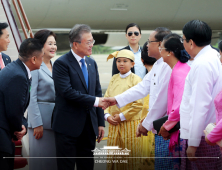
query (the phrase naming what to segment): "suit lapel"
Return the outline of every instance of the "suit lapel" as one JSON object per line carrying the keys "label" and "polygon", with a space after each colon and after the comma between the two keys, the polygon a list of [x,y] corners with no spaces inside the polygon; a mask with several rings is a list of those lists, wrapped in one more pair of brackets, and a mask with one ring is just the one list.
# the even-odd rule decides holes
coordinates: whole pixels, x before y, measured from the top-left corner
{"label": "suit lapel", "polygon": [[18,59],[17,58],[16,63],[19,63],[17,64],[21,67],[25,74],[27,79],[28,87],[26,98],[26,102],[25,107],[26,109],[29,103],[30,95],[30,91],[31,83],[29,79],[27,71],[24,65],[20,59]]}
{"label": "suit lapel", "polygon": [[8,60],[8,59],[4,53],[2,53],[2,58],[4,62],[5,66],[7,65],[9,61]]}
{"label": "suit lapel", "polygon": [[29,83],[28,73],[24,65],[20,59],[17,59],[16,61],[22,69],[24,72]]}
{"label": "suit lapel", "polygon": [[88,91],[87,86],[85,81],[84,76],[81,69],[79,64],[75,57],[73,55],[71,51],[70,51],[68,55],[70,56],[68,56],[70,63],[71,61],[71,66],[75,69],[79,76],[81,81],[82,81],[83,84],[86,90]]}
{"label": "suit lapel", "polygon": [[128,46],[124,49],[130,50],[130,46]]}
{"label": "suit lapel", "polygon": [[46,63],[42,62],[41,67],[41,68],[48,76],[52,78],[52,74],[45,64]]}

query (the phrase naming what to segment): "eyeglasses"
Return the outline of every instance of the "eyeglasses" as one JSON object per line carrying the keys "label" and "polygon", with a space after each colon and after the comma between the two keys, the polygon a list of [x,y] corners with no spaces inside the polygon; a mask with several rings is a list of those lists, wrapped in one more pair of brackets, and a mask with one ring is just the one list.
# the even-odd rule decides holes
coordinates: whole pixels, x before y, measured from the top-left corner
{"label": "eyeglasses", "polygon": [[184,40],[188,41],[187,40],[189,39],[186,39],[180,38],[181,43],[183,43]]}
{"label": "eyeglasses", "polygon": [[167,49],[168,48],[164,48],[158,47],[159,49],[160,54],[163,49]]}
{"label": "eyeglasses", "polygon": [[161,42],[157,40],[153,41],[150,41],[148,38],[147,44],[154,42]]}
{"label": "eyeglasses", "polygon": [[128,32],[128,36],[132,36],[134,33],[135,36],[139,36],[140,33],[135,31],[136,32]]}
{"label": "eyeglasses", "polygon": [[92,41],[89,41],[85,44],[89,45],[93,45],[95,42],[94,38]]}
{"label": "eyeglasses", "polygon": [[[89,45],[93,45],[95,42],[95,40],[91,40],[93,41],[89,41],[86,43],[85,44],[89,46]],[[77,43],[81,44],[81,41],[75,41],[73,42],[79,42]]]}

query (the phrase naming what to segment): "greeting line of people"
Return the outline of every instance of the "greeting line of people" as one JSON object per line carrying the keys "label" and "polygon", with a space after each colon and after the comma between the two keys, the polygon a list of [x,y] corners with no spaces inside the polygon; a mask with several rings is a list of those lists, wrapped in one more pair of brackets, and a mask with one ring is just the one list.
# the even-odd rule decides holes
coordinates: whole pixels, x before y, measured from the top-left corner
{"label": "greeting line of people", "polygon": [[[137,130],[137,136],[143,135],[147,135],[147,132],[151,130],[155,133],[153,126],[154,121],[168,115],[167,121],[161,127],[159,133],[155,135],[155,169],[221,169],[221,153],[218,145],[211,146],[206,143],[203,131],[210,122],[215,122],[216,118],[214,102],[214,99],[222,88],[221,82],[222,78],[221,71],[221,64],[218,56],[218,52],[210,47],[212,32],[209,26],[204,22],[197,20],[193,20],[184,25],[183,32],[183,37],[173,34],[167,28],[157,28],[154,32],[150,34],[148,41],[148,55],[157,59],[151,71],[146,75],[142,81],[133,87],[121,94],[104,99],[111,105],[116,105],[120,108],[126,106],[127,104],[144,97],[150,94],[149,108],[149,112],[144,120],[142,121]],[[218,124],[214,130],[207,136],[211,140],[221,140],[221,135],[219,138],[219,131],[220,125]],[[170,133],[169,133],[174,127],[180,120],[180,128]],[[190,68],[186,63],[190,58],[194,59]],[[162,157],[168,157],[172,155],[172,159],[162,159]],[[151,98],[154,91],[154,98]],[[216,111],[220,114],[220,109]],[[219,116],[216,117],[220,120]]]}
{"label": "greeting line of people", "polygon": [[[29,149],[30,157],[58,157],[58,159],[30,159],[29,166],[30,170],[40,169],[67,170],[76,168],[82,170],[94,168],[93,152],[96,141],[100,142],[104,136],[105,121],[109,122],[108,146],[117,146],[131,150],[130,155],[133,159],[127,158],[128,164],[107,163],[107,169],[112,170],[127,169],[168,169],[190,169],[194,170],[209,169],[222,169],[221,151],[217,144],[222,138],[221,104],[222,76],[222,70],[218,52],[210,46],[212,33],[211,29],[205,22],[198,20],[192,20],[185,24],[182,37],[163,27],[156,28],[150,35],[147,41],[141,49],[139,43],[141,36],[141,29],[137,24],[131,23],[126,28],[126,37],[130,45],[111,54],[106,59],[113,59],[113,76],[104,97],[102,95],[97,65],[95,61],[89,57],[92,53],[92,47],[95,42],[89,26],[84,24],[76,24],[69,33],[70,51],[62,56],[53,63],[50,59],[54,57],[57,50],[55,33],[49,30],[39,30],[34,37],[24,40],[20,46],[19,57],[16,61],[12,62],[9,56],[1,52],[7,50],[10,41],[6,23],[0,23],[0,118],[0,169],[12,170],[14,164],[13,159],[3,159],[3,157],[14,157],[14,141],[19,140],[28,132],[29,136]],[[209,133],[205,129],[208,124],[216,122],[215,128]],[[28,123],[24,116],[25,109],[28,108]],[[108,160],[114,160],[120,158],[113,156],[108,156]],[[220,55],[222,50],[222,41],[219,45]],[[156,123],[160,127],[156,129]]]}

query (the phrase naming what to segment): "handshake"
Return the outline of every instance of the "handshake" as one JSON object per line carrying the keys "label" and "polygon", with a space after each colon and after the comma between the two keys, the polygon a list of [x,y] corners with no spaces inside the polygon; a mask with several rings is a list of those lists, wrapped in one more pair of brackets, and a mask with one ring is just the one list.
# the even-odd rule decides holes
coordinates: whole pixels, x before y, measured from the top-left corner
{"label": "handshake", "polygon": [[117,103],[116,99],[113,97],[108,97],[106,98],[99,98],[99,102],[98,107],[102,108],[104,110],[110,106],[116,105]]}

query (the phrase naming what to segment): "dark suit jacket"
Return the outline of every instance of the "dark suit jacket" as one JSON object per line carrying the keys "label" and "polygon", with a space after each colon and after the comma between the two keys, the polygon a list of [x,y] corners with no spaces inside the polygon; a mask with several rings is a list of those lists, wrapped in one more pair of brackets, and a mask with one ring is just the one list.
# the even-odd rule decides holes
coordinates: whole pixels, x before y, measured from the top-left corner
{"label": "dark suit jacket", "polygon": [[19,58],[17,60],[7,65],[0,73],[0,129],[0,152],[5,152],[13,154],[14,150],[14,145],[11,140],[16,137],[14,135],[14,131],[22,131],[22,124],[26,126],[27,130],[27,122],[24,117],[24,113],[28,105],[29,101],[29,97],[30,83],[27,71],[24,65]]}
{"label": "dark suit jacket", "polygon": [[[118,74],[119,72],[119,70],[117,68],[115,56],[113,60],[112,73],[112,77],[114,74]],[[130,50],[130,48],[131,47],[127,46],[121,49],[120,50],[120,51],[124,49]],[[131,72],[135,73],[134,66],[132,69],[131,67]],[[140,48],[142,52],[142,48],[140,46]],[[147,73],[147,69],[145,68],[146,69],[146,73]]]}
{"label": "dark suit jacket", "polygon": [[55,106],[53,114],[52,129],[57,132],[74,137],[78,137],[83,130],[86,120],[87,113],[89,114],[91,119],[92,124],[95,134],[98,135],[98,126],[105,126],[104,117],[104,111],[100,108],[96,108],[93,106],[95,101],[95,97],[101,97],[102,93],[100,84],[99,80],[99,76],[96,62],[88,57],[84,57],[87,64],[88,74],[89,79],[88,84],[88,90],[87,88],[83,74],[78,62],[70,50],[69,52],[59,58],[55,62],[53,66],[53,76],[55,87],[56,97],[55,102]]}
{"label": "dark suit jacket", "polygon": [[4,62],[5,66],[10,63],[11,63],[11,60],[9,56],[3,53],[0,54],[2,54],[2,58]]}

